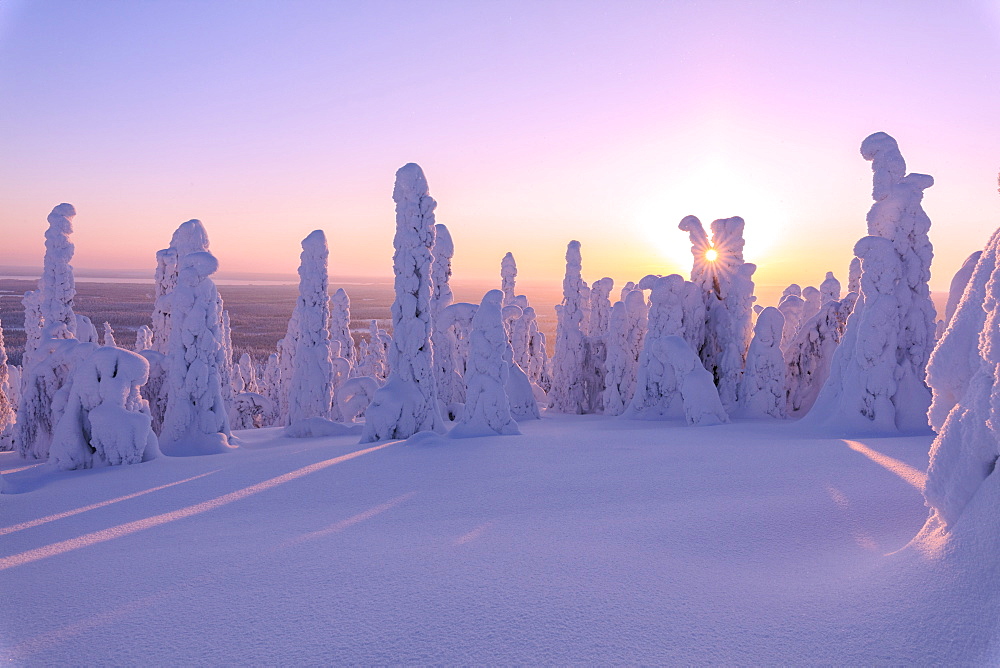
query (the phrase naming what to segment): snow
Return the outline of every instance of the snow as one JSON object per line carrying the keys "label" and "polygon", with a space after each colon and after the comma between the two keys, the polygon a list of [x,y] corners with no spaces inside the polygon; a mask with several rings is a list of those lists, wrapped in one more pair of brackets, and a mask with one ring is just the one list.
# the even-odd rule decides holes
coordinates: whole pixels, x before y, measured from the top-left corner
{"label": "snow", "polygon": [[[16,665],[173,664],[443,664],[992,665],[999,659],[997,560],[928,557],[906,546],[927,517],[920,492],[898,473],[925,467],[928,436],[851,441],[799,437],[793,426],[743,422],[700,430],[600,416],[555,416],[521,425],[522,435],[453,441],[421,433],[409,440],[357,447],[355,436],[286,439],[274,428],[239,433],[246,446],[224,457],[162,458],[130,467],[63,473],[41,466],[25,469],[12,453],[0,453],[7,486],[0,525],[1,657]],[[124,625],[153,625],[156,632],[121,632]]]}
{"label": "snow", "polygon": [[744,371],[740,381],[739,394],[740,414],[747,417],[769,417],[781,418],[785,416],[786,393],[786,368],[780,345],[784,321],[783,316],[777,308],[767,307],[761,311],[754,326],[754,334],[749,347]]}
{"label": "snow", "polygon": [[10,396],[12,387],[20,385],[13,383],[9,373],[8,358],[5,346],[2,326],[0,326],[0,451],[8,451],[14,449],[13,432],[15,421],[15,408],[17,401],[16,397]]}
{"label": "snow", "polygon": [[587,349],[583,291],[587,288],[582,279],[582,262],[580,241],[569,242],[566,253],[566,270],[563,282],[563,302],[557,309],[556,347],[552,359],[552,387],[550,392],[551,408],[559,412],[580,414],[587,412],[591,404],[587,395],[587,385],[585,377],[585,360]]}

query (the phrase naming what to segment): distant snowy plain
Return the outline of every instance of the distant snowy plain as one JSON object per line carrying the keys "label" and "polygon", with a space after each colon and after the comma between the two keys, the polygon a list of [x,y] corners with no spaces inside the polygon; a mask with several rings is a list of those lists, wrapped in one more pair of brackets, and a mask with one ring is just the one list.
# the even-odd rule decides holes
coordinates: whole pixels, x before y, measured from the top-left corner
{"label": "distant snowy plain", "polygon": [[849,441],[809,436],[792,422],[749,421],[701,429],[600,416],[551,415],[521,424],[522,436],[454,440],[424,433],[403,441],[358,445],[358,435],[307,439],[286,439],[277,428],[238,432],[244,447],[225,455],[160,459],[130,466],[59,473],[0,452],[6,486],[0,529],[0,658],[12,665],[427,664],[869,664],[997,663],[996,560],[941,560],[904,548],[928,517],[920,492],[931,436]]}

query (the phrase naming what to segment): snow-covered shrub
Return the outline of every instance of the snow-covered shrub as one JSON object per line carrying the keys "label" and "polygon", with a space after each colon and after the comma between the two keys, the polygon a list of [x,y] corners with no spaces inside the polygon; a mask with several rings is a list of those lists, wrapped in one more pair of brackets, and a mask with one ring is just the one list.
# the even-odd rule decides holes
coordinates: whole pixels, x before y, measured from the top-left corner
{"label": "snow-covered shrub", "polygon": [[507,392],[507,386],[512,358],[512,353],[503,324],[501,310],[504,296],[501,290],[491,290],[485,295],[474,316],[469,363],[465,376],[466,386],[466,402],[461,418],[449,435],[458,438],[497,435],[519,434],[517,423],[512,419]]}
{"label": "snow-covered shrub", "polygon": [[394,438],[406,438],[420,431],[440,431],[443,427],[439,412],[430,341],[432,325],[430,321],[431,267],[435,231],[434,222],[435,201],[430,197],[425,176],[418,165],[409,163],[398,170],[393,195],[396,206],[396,233],[394,239],[395,300],[392,305],[393,335],[389,353],[390,375],[386,385],[378,390],[367,410],[362,443]]}
{"label": "snow-covered shrub", "polygon": [[152,330],[147,325],[141,325],[136,332],[136,340],[133,348],[134,352],[140,352],[146,350],[151,350],[153,345],[153,339]]}
{"label": "snow-covered shrub", "polygon": [[117,344],[115,340],[113,329],[109,322],[105,321],[103,325],[103,331],[102,346],[108,346],[117,347]]}
{"label": "snow-covered shrub", "polygon": [[[65,386],[66,402],[54,430],[49,459],[63,470],[91,468],[95,466],[132,464],[150,460],[159,454],[156,437],[152,430],[148,410],[138,388],[147,380],[148,364],[140,354],[106,345],[91,352],[77,361]],[[87,344],[77,344],[78,351],[88,348]]]}
{"label": "snow-covered shrub", "polygon": [[364,416],[366,410],[373,398],[378,387],[377,381],[371,376],[357,376],[348,379],[342,384],[335,398],[341,418],[344,422],[352,422],[359,418]]}
{"label": "snow-covered shrub", "polygon": [[76,323],[76,330],[75,337],[78,341],[86,343],[100,344],[98,333],[96,327],[89,317],[78,314],[75,315]]}
{"label": "snow-covered shrub", "polygon": [[212,454],[229,451],[231,436],[228,415],[222,396],[221,375],[224,353],[222,343],[220,301],[217,289],[210,277],[218,268],[218,262],[209,252],[193,252],[180,258],[177,284],[171,295],[171,319],[170,350],[167,356],[167,405],[160,440],[163,453],[174,456]]}
{"label": "snow-covered shrub", "polygon": [[267,417],[273,410],[270,399],[256,392],[245,391],[235,394],[233,402],[231,419],[231,429],[252,429],[267,426]]}
{"label": "snow-covered shrub", "polygon": [[754,334],[748,350],[745,367],[740,383],[739,398],[740,414],[745,417],[769,417],[781,418],[785,416],[786,391],[785,364],[780,345],[783,328],[783,317],[780,311],[773,307],[767,307],[761,311],[754,326]]}

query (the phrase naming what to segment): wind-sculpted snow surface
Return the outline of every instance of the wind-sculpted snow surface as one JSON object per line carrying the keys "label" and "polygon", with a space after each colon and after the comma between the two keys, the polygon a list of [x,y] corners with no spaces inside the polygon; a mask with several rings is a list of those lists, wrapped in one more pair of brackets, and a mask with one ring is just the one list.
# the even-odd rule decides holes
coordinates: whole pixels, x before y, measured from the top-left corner
{"label": "wind-sculpted snow surface", "polygon": [[[155,458],[159,453],[156,437],[152,430],[148,407],[138,391],[147,378],[149,366],[143,357],[131,351],[106,346],[95,349],[77,362],[65,387],[67,393],[66,404],[56,425],[50,450],[50,461],[63,470],[92,468],[98,466],[133,464]],[[88,345],[80,343],[77,349],[82,351]]]}
{"label": "wind-sculpted snow surface", "polygon": [[301,261],[298,272],[300,277],[299,294],[293,317],[297,323],[292,370],[288,385],[288,424],[314,417],[329,418],[333,399],[333,368],[329,325],[330,313],[328,291],[328,248],[325,235],[322,230],[315,230],[302,241]]}
{"label": "wind-sculpted snow surface", "polygon": [[833,358],[830,376],[821,390],[808,418],[809,422],[839,434],[897,433],[896,408],[892,398],[896,396],[899,371],[896,352],[900,321],[900,312],[896,286],[901,278],[902,267],[891,241],[882,237],[870,236],[861,239],[853,250],[862,263],[861,294],[857,306],[847,322],[846,332]]}
{"label": "wind-sculpted snow surface", "polygon": [[466,402],[461,418],[451,431],[450,436],[454,438],[463,438],[496,435],[511,435],[520,433],[511,413],[507,390],[512,354],[501,316],[501,310],[504,296],[501,290],[491,290],[484,297],[473,318],[469,364],[465,375],[466,389]]}
{"label": "wind-sculpted snow surface", "polygon": [[748,351],[745,369],[740,382],[739,402],[741,414],[746,417],[768,417],[783,418],[785,414],[786,391],[785,364],[780,345],[783,327],[783,317],[780,311],[773,307],[767,307],[760,313],[754,326],[754,335]]}
{"label": "wind-sculpted snow surface", "polygon": [[867,217],[869,235],[881,236],[891,240],[900,262],[901,277],[895,288],[900,315],[896,343],[896,357],[900,368],[894,400],[897,426],[904,431],[927,429],[926,412],[931,400],[930,392],[924,381],[927,362],[935,341],[935,311],[929,292],[930,266],[933,254],[928,234],[931,222],[921,206],[923,191],[935,183],[931,176],[916,173],[904,174],[906,167],[895,140],[887,134],[880,132],[866,137],[861,147],[862,157],[872,162],[874,203]]}
{"label": "wind-sculpted snow surface", "polygon": [[426,178],[418,165],[411,163],[404,166],[397,172],[393,196],[396,206],[396,233],[394,239],[395,299],[392,306],[393,334],[389,354],[390,376],[385,386],[379,389],[367,410],[365,428],[361,439],[363,443],[396,438],[404,439],[420,431],[439,431],[444,429],[439,412],[430,341],[432,326],[430,315],[432,249],[435,237],[434,211],[437,203],[430,197]]}
{"label": "wind-sculpted snow surface", "polygon": [[209,252],[193,252],[180,258],[177,284],[171,295],[171,319],[170,350],[166,360],[167,372],[168,401],[160,438],[162,452],[172,456],[212,454],[229,451],[231,437],[227,410],[222,395],[220,367],[223,363],[220,299],[215,285],[210,277],[218,268],[218,261]]}
{"label": "wind-sculpted snow surface", "polygon": [[563,300],[557,311],[556,347],[552,360],[552,371],[553,383],[550,395],[552,409],[559,412],[577,414],[586,413],[590,405],[586,394],[587,386],[584,376],[587,348],[584,330],[584,308],[582,294],[585,284],[582,278],[582,262],[580,242],[573,240],[568,245],[566,255],[566,271],[563,283]]}

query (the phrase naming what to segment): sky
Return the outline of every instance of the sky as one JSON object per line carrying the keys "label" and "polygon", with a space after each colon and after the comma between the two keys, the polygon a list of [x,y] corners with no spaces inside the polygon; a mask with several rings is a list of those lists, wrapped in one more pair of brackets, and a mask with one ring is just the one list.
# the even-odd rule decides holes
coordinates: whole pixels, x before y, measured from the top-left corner
{"label": "sky", "polygon": [[997,172],[1000,165],[1000,0],[908,1],[554,1],[194,1],[0,0],[0,265],[41,265],[46,214],[60,201],[75,204],[76,268],[153,271],[155,251],[166,246],[175,227],[192,217],[204,221],[223,271],[295,273],[302,238],[318,227],[329,237],[331,275],[391,276],[394,172],[409,161],[421,164],[456,247],[454,280],[497,278],[503,253],[514,252],[521,281],[559,281],[568,240],[582,242],[584,279],[636,280],[648,273],[689,273],[690,245],[676,224],[688,213],[709,221],[738,214],[746,220],[746,261],[756,262],[758,285],[818,284],[829,269],[845,281],[853,244],[866,233],[865,215],[871,204],[871,169],[858,150],[866,135],[883,130],[897,139],[910,171],[932,174],[936,184],[924,193],[935,252],[931,288],[943,291],[969,252],[982,248],[1000,220]]}

